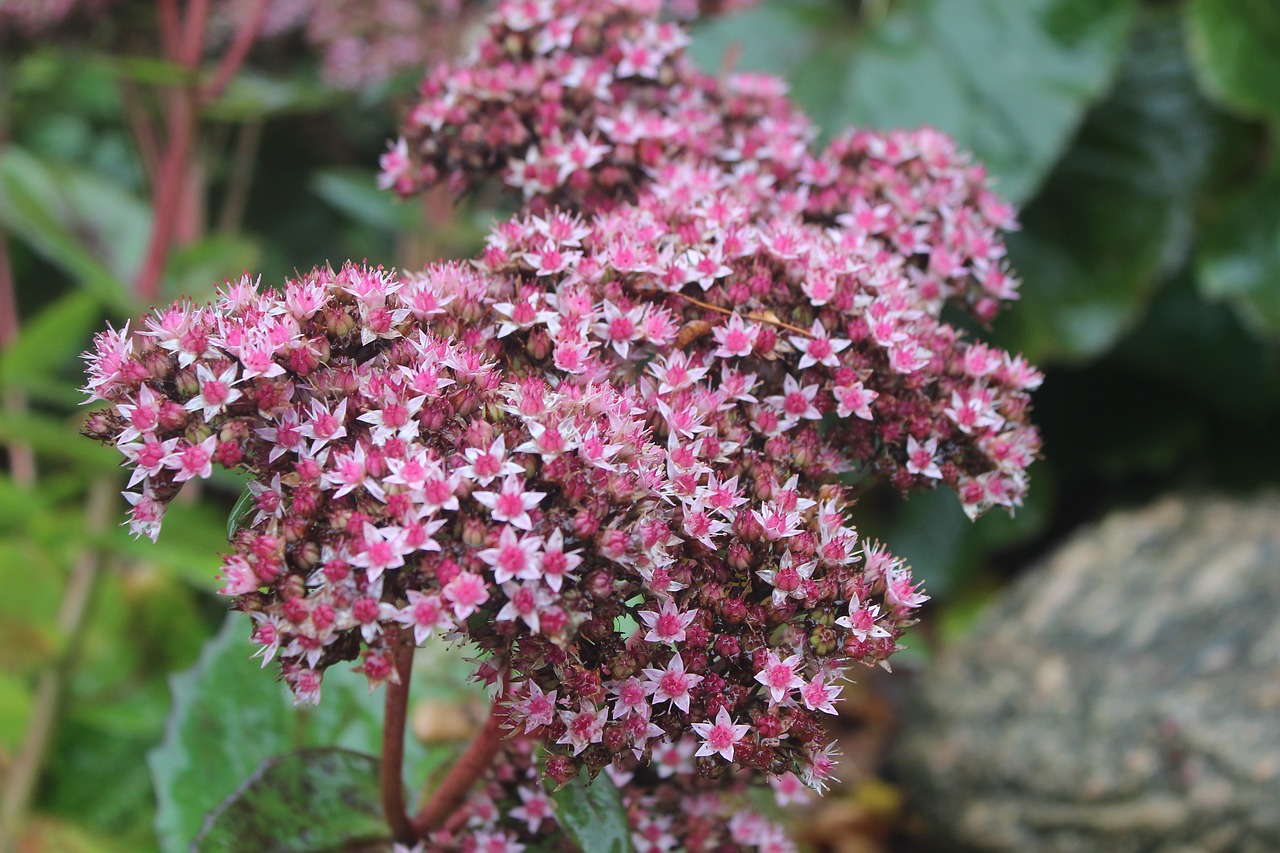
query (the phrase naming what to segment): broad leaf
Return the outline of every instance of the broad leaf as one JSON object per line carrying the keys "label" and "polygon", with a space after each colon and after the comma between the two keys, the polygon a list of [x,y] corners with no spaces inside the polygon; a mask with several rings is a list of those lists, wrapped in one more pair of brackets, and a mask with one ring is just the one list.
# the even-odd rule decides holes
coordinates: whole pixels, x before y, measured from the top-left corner
{"label": "broad leaf", "polygon": [[1272,0],[1191,0],[1186,10],[1187,32],[1197,74],[1207,92],[1223,103],[1246,113],[1264,116],[1274,121],[1280,120],[1280,5]]}
{"label": "broad leaf", "polygon": [[236,533],[247,525],[255,512],[257,506],[254,494],[247,487],[238,498],[227,518],[227,540],[235,538]]}
{"label": "broad leaf", "polygon": [[774,0],[747,11],[713,18],[699,24],[689,49],[692,56],[704,70],[714,74],[725,68],[771,73],[785,79],[792,98],[813,117],[822,130],[833,133],[849,120],[842,112],[844,99],[844,80],[841,71],[848,63],[856,44],[857,24],[846,4],[829,0],[797,0],[781,3]]}
{"label": "broad leaf", "polygon": [[[264,670],[250,657],[255,648],[246,640],[250,620],[239,614],[231,614],[220,633],[206,645],[195,668],[171,680],[174,702],[163,743],[148,756],[158,797],[157,830],[164,853],[182,853],[204,825],[205,815],[231,795],[264,760],[308,746],[334,746],[366,753],[377,752],[380,746],[383,692],[370,694],[365,677],[343,665],[334,666],[325,673],[322,702],[314,708],[296,708],[270,666]],[[426,750],[412,738],[406,743],[406,769],[409,779],[419,778],[430,763]]]}
{"label": "broad leaf", "polygon": [[584,773],[551,795],[556,805],[555,817],[570,839],[585,853],[629,853],[632,849],[629,822],[617,788],[607,775],[601,775],[588,783]]}
{"label": "broad leaf", "polygon": [[1209,177],[1216,152],[1231,125],[1196,94],[1176,21],[1162,15],[1135,32],[1129,56],[1114,92],[1088,119],[1075,144],[1023,217],[1024,230],[1009,237],[1010,257],[1024,280],[1023,299],[997,326],[1005,342],[1037,359],[1092,357],[1104,351],[1137,319],[1148,296],[1163,278],[1183,264],[1193,235],[1195,199]]}
{"label": "broad leaf", "polygon": [[238,122],[260,120],[264,118],[319,110],[344,101],[352,101],[351,96],[347,93],[322,86],[312,77],[302,74],[289,77],[271,76],[248,68],[234,76],[222,96],[208,104],[203,111],[206,117],[216,120]]}
{"label": "broad leaf", "polygon": [[705,69],[715,72],[735,44],[742,49],[735,67],[781,75],[790,83],[795,97],[828,133],[850,123],[886,129],[933,125],[952,134],[999,178],[1000,192],[1018,202],[1029,197],[1063,151],[1088,107],[1107,90],[1120,60],[1134,4],[1129,0],[924,0],[899,5],[889,15],[859,31],[847,4],[833,0],[809,0],[797,3],[776,1],[701,28],[691,50]]}
{"label": "broad leaf", "polygon": [[998,190],[1015,201],[1027,200],[1062,153],[1088,107],[1108,89],[1121,57],[1134,3],[1125,0],[926,0],[902,4],[874,29],[853,58],[846,99],[848,117],[857,123],[884,129],[929,124],[952,134],[999,178]]}
{"label": "broad leaf", "polygon": [[266,760],[240,788],[210,814],[191,848],[198,853],[313,853],[344,849],[356,841],[368,843],[388,837],[378,794],[378,761],[375,757],[340,749],[303,749]]}
{"label": "broad leaf", "polygon": [[1206,234],[1197,262],[1200,289],[1206,296],[1229,301],[1252,328],[1268,335],[1280,335],[1280,173],[1234,200]]}

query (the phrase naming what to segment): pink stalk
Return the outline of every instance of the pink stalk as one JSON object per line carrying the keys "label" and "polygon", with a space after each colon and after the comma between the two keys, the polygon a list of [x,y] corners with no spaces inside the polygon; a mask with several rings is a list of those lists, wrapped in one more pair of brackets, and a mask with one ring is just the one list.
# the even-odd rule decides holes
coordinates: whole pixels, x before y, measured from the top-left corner
{"label": "pink stalk", "polygon": [[413,827],[418,838],[424,837],[429,832],[442,826],[451,815],[455,813],[475,784],[497,755],[504,739],[503,726],[506,718],[495,703],[484,726],[453,765],[443,780],[431,793],[427,801],[413,820]]}
{"label": "pink stalk", "polygon": [[387,683],[380,771],[380,785],[384,815],[396,841],[411,845],[417,838],[415,827],[408,815],[405,802],[403,783],[403,769],[404,741],[414,646],[411,641],[403,641],[396,653],[396,678]]}
{"label": "pink stalk", "polygon": [[218,65],[208,86],[200,88],[194,78],[200,64],[208,15],[208,0],[192,0],[183,19],[179,22],[175,0],[160,0],[160,16],[162,36],[168,57],[192,73],[192,81],[172,90],[168,101],[167,144],[154,184],[154,219],[145,259],[137,281],[137,294],[144,300],[154,300],[158,295],[168,254],[180,232],[176,228],[188,188],[199,110],[203,104],[221,94],[244,62],[265,18],[267,0],[259,0],[241,25]]}

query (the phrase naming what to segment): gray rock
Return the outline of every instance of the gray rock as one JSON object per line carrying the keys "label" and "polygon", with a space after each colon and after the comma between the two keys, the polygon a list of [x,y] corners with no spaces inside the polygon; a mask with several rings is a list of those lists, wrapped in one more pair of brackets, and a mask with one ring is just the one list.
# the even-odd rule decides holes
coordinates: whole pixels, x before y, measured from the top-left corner
{"label": "gray rock", "polygon": [[897,755],[903,783],[919,809],[961,846],[987,851],[1186,851],[1280,851],[1280,496],[1248,500],[1170,498],[1141,511],[1118,514],[1074,538],[1010,589],[963,642],[950,649],[921,680]]}

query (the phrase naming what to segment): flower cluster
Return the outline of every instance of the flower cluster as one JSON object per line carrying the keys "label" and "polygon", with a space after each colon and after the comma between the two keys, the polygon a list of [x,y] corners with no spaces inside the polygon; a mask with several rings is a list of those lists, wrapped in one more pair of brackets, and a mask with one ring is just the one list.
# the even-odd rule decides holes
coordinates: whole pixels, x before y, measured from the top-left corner
{"label": "flower cluster", "polygon": [[[984,186],[984,175],[937,132],[847,133],[814,155],[810,127],[770,78],[736,76],[723,85],[696,73],[683,56],[684,31],[658,19],[658,0],[530,0],[502,5],[470,59],[432,75],[401,139],[383,159],[385,185],[407,194],[444,179],[459,189],[492,172],[525,198],[525,211],[493,228],[480,259],[407,274],[355,265],[314,271],[267,292],[246,279],[225,288],[215,306],[176,305],[149,318],[136,340],[126,332],[101,334],[90,357],[89,392],[111,405],[89,419],[88,434],[115,443],[130,462],[133,529],[156,536],[165,506],[187,479],[209,477],[213,463],[248,472],[255,503],[223,564],[224,590],[255,621],[254,639],[301,700],[317,700],[325,668],[355,658],[373,685],[395,678],[396,648],[437,636],[470,641],[484,653],[478,671],[515,735],[547,746],[544,776],[563,784],[581,771],[648,774],[631,810],[641,849],[787,849],[768,827],[719,800],[694,798],[693,774],[718,775],[730,766],[821,790],[834,765],[823,731],[851,665],[885,663],[925,597],[904,564],[851,526],[842,472],[874,472],[903,490],[948,485],[970,514],[1020,503],[1039,443],[1027,412],[1039,375],[1021,358],[972,340],[941,317],[949,301],[987,321],[1016,293],[998,230],[1013,226],[1012,212]],[[528,763],[513,746],[468,810],[498,803],[525,827],[479,817],[460,849],[513,849],[538,835]]]}
{"label": "flower cluster", "polygon": [[[637,340],[668,348],[677,328],[688,363],[714,377],[722,365],[759,380],[759,404],[748,422],[777,443],[776,459],[797,442],[841,449],[844,460],[872,468],[904,490],[944,483],[957,491],[971,517],[993,505],[1016,507],[1026,492],[1025,468],[1038,452],[1039,438],[1027,421],[1028,396],[1042,378],[1023,359],[967,340],[940,316],[950,301],[988,322],[1017,292],[998,231],[1015,226],[1012,209],[985,187],[985,175],[937,131],[846,132],[817,154],[808,149],[813,127],[786,99],[781,81],[756,75],[733,75],[723,84],[697,72],[684,55],[685,31],[657,20],[654,0],[545,1],[506,4],[466,62],[434,72],[423,85],[424,101],[406,118],[405,135],[383,158],[383,184],[406,195],[443,180],[458,190],[491,173],[522,194],[530,214],[496,228],[481,263],[492,272],[523,275],[542,288],[567,272],[594,303],[585,348],[599,348],[607,373],[652,351],[628,352]],[[671,338],[646,338],[639,319]],[[815,429],[828,412],[841,420]]]}

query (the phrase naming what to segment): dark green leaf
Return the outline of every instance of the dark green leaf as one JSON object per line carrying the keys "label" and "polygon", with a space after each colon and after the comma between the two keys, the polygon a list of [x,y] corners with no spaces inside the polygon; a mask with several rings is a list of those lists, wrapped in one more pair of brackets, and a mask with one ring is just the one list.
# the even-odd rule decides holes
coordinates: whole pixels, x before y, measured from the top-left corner
{"label": "dark green leaf", "polygon": [[632,850],[629,822],[617,788],[607,775],[600,775],[593,781],[586,781],[585,772],[551,795],[556,807],[556,819],[569,837],[584,853],[628,853]]}
{"label": "dark green leaf", "polygon": [[371,842],[388,837],[378,794],[378,761],[374,757],[340,749],[304,749],[266,760],[243,785],[210,814],[192,847],[198,853],[315,853],[338,850],[356,841]]}
{"label": "dark green leaf", "polygon": [[115,451],[76,436],[74,424],[45,414],[30,412],[0,411],[0,442],[17,441],[30,445],[36,452],[98,470],[108,470],[116,467],[119,457]]}
{"label": "dark green leaf", "polygon": [[793,85],[797,99],[828,132],[850,122],[883,129],[932,125],[950,133],[1000,178],[1000,191],[1017,202],[1028,198],[1068,144],[1086,109],[1107,90],[1121,57],[1134,3],[1130,0],[919,0],[901,5],[858,37],[847,4],[829,0],[794,3],[777,1],[704,27],[692,47],[704,68],[715,71],[726,49],[736,42],[743,48],[739,67],[781,74]]}
{"label": "dark green leaf", "polygon": [[0,156],[0,222],[49,261],[75,278],[105,305],[132,315],[133,304],[127,284],[139,268],[150,228],[150,211],[143,203],[113,183],[93,173],[65,166],[46,163],[16,146],[8,146]]}
{"label": "dark green leaf", "polygon": [[1237,310],[1244,321],[1257,331],[1270,335],[1280,335],[1280,175],[1276,175],[1234,200],[1207,233],[1197,260],[1200,289],[1207,297],[1229,301]]}
{"label": "dark green leaf", "polygon": [[224,94],[219,98],[206,106],[203,112],[208,118],[224,121],[255,121],[269,117],[318,110],[350,99],[350,95],[321,85],[310,76],[300,75],[289,78],[269,76],[249,69],[242,71],[233,77]]}
{"label": "dark green leaf", "polygon": [[420,206],[399,202],[392,194],[378,189],[374,171],[355,168],[335,168],[318,172],[311,181],[312,191],[338,210],[359,222],[388,231],[415,231],[423,227]]}
{"label": "dark green leaf", "polygon": [[1029,198],[1064,150],[1088,107],[1106,91],[1120,62],[1134,4],[1128,0],[931,0],[900,5],[872,32],[853,58],[846,101],[849,119],[883,129],[932,125],[952,134],[964,149],[971,150],[999,181],[998,190],[1016,202]]}
{"label": "dark green leaf", "polygon": [[197,81],[197,74],[183,65],[155,57],[137,56],[108,56],[96,58],[98,62],[106,69],[116,76],[139,83],[160,86],[184,86]]}
{"label": "dark green leaf", "polygon": [[1271,0],[1191,0],[1186,11],[1188,37],[1197,75],[1207,92],[1225,104],[1248,114],[1280,120],[1280,5]]}
{"label": "dark green leaf", "polygon": [[11,754],[21,741],[27,727],[33,702],[32,685],[27,679],[21,678],[4,669],[0,669],[0,748]]}
{"label": "dark green leaf", "polygon": [[1010,257],[1024,280],[1023,300],[997,327],[1006,343],[1037,359],[1091,357],[1107,349],[1138,316],[1153,288],[1185,262],[1193,234],[1195,204],[1229,125],[1196,94],[1176,21],[1162,15],[1138,30],[1114,93],[1089,117],[1077,141],[1023,216],[1024,231],[1009,236]]}
{"label": "dark green leaf", "polygon": [[[820,123],[845,123],[849,118],[841,113],[845,85],[841,74],[832,71],[846,66],[856,43],[857,26],[846,4],[830,0],[794,0],[790,2],[766,2],[748,11],[715,18],[699,25],[689,49],[692,56],[704,70],[717,74],[725,64],[737,69],[771,73],[784,78],[795,101]],[[829,133],[839,127],[823,127]]]}

